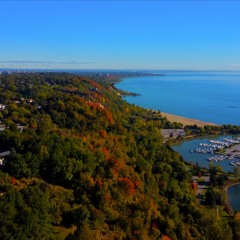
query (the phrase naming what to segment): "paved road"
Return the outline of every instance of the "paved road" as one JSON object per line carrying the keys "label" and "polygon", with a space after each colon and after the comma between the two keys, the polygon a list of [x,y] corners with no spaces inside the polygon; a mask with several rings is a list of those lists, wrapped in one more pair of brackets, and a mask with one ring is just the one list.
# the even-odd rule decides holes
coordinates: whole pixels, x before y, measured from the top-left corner
{"label": "paved road", "polygon": [[197,191],[196,195],[199,197],[197,198],[201,198],[202,195],[204,190],[206,189],[209,183],[209,176],[203,176],[199,179],[203,179],[201,180],[204,182],[200,183],[197,181],[199,178],[198,176],[193,176],[193,180],[197,185]]}

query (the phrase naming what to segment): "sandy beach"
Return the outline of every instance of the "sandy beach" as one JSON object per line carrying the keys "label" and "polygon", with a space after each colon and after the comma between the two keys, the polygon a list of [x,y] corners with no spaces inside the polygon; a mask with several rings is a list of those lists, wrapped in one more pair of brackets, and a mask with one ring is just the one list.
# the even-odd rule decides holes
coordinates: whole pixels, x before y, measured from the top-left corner
{"label": "sandy beach", "polygon": [[202,127],[207,125],[212,126],[219,126],[219,125],[214,123],[208,122],[204,122],[199,120],[188,118],[183,117],[167,113],[161,112],[161,115],[165,117],[171,122],[177,122],[183,124],[183,126],[190,125],[197,125],[198,127]]}

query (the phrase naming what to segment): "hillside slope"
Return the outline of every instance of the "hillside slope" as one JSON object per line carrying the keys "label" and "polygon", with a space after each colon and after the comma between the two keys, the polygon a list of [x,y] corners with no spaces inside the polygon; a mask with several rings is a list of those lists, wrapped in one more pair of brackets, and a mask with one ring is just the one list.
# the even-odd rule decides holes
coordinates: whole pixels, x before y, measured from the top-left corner
{"label": "hillside slope", "polygon": [[[121,99],[116,89],[106,82],[95,82],[88,78],[62,73],[36,73],[34,74],[14,74],[0,77],[0,103],[6,107],[0,111],[1,125],[6,129],[0,133],[0,151],[10,151],[10,155],[5,158],[5,165],[1,167],[0,198],[0,239],[63,239],[67,236],[60,232],[70,228],[67,239],[213,239],[232,239],[231,227],[221,219],[216,219],[215,212],[198,205],[191,184],[191,178],[180,156],[164,144],[159,130],[164,127],[174,127],[170,122],[158,115],[127,103]],[[56,194],[54,186],[59,190]],[[58,228],[59,234],[55,233]]]}

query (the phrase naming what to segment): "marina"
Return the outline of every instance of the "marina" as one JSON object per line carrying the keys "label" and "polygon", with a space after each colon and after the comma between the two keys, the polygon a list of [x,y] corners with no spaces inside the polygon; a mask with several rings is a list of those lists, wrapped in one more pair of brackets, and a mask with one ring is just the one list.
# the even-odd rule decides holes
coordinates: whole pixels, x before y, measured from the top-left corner
{"label": "marina", "polygon": [[240,166],[240,139],[239,135],[234,136],[230,135],[221,135],[217,136],[205,137],[189,140],[184,141],[173,146],[172,148],[176,151],[182,156],[185,161],[193,164],[197,164],[201,167],[209,168],[209,165],[220,166],[222,167],[223,171],[229,172],[233,172],[234,168]]}
{"label": "marina", "polygon": [[230,149],[234,145],[239,145],[240,147],[240,138],[223,138],[223,140],[222,141],[218,140],[208,140],[208,142],[200,142],[198,147],[192,150],[190,150],[191,153],[204,154],[211,154],[212,156],[207,157],[206,160],[210,161],[219,162],[227,160],[234,160],[229,163],[230,165],[235,166],[240,166],[240,151],[235,150],[231,151],[225,151]]}

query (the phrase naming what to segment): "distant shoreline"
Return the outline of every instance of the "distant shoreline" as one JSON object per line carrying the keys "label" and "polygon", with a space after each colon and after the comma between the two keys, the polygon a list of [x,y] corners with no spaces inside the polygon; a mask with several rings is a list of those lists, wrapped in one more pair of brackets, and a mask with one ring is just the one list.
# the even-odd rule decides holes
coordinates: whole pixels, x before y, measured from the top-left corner
{"label": "distant shoreline", "polygon": [[[173,122],[181,123],[183,126],[184,128],[187,125],[197,125],[198,127],[211,126],[220,126],[220,125],[215,123],[202,121],[201,120],[189,118],[172,114],[163,112],[162,113],[160,109],[161,116],[166,117],[168,121]],[[114,85],[117,83],[115,82],[114,81],[113,86],[114,86],[116,90],[125,91],[120,89]],[[125,77],[121,77],[120,79],[120,83],[122,80],[123,82]],[[140,96],[140,94],[135,93],[137,94],[133,96]],[[152,111],[156,111],[157,110],[151,109]],[[145,107],[139,106],[143,108]],[[159,74],[160,75],[162,76],[163,75]],[[149,108],[148,110],[150,110]]]}

